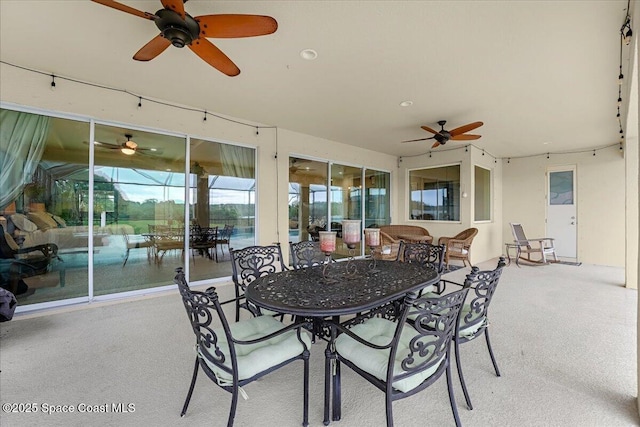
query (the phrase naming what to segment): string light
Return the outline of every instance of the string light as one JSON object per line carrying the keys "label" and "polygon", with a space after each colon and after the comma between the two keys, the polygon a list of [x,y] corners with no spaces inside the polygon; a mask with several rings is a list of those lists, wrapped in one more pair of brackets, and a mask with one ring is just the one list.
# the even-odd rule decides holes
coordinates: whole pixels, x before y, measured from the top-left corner
{"label": "string light", "polygon": [[139,101],[137,107],[139,109],[143,108],[142,107],[142,97],[139,97]]}
{"label": "string light", "polygon": [[620,46],[619,65],[618,88],[617,111],[616,117],[619,125],[620,141],[622,142],[624,138],[623,131],[623,127],[620,110],[622,103],[622,87],[624,83],[624,75],[622,70],[623,62],[623,45],[630,45],[632,36],[631,19],[629,12],[630,8],[630,0],[628,0],[624,22],[620,30]]}
{"label": "string light", "polygon": [[260,128],[256,127],[256,134],[258,137],[259,133],[259,129]]}
{"label": "string light", "polygon": [[594,158],[596,155],[596,151],[594,148],[593,153]]}
{"label": "string light", "polygon": [[[73,78],[61,76],[55,76],[50,73],[14,64],[0,59],[0,63],[5,65],[33,73],[51,77],[52,79],[51,89],[55,91],[55,78],[87,86],[125,94],[137,98],[140,100],[141,96],[126,90],[79,80]],[[205,113],[218,119],[244,126],[255,128],[255,124],[250,124],[239,120],[233,119],[220,115],[198,109],[175,104],[169,102],[145,98],[145,101],[164,106],[186,111]],[[266,129],[277,129],[277,126],[259,126],[259,128]]]}
{"label": "string light", "polygon": [[205,109],[204,113],[203,122],[206,122],[207,120],[207,112]]}
{"label": "string light", "polygon": [[549,159],[550,157],[550,156],[548,152],[546,158]]}
{"label": "string light", "polygon": [[507,161],[508,164],[510,164],[510,158],[508,158]]}

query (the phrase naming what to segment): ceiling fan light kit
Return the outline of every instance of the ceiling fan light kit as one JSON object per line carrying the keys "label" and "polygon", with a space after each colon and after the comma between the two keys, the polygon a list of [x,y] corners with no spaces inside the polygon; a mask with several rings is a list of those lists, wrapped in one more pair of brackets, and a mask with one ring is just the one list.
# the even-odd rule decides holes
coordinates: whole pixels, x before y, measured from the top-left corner
{"label": "ceiling fan light kit", "polygon": [[113,0],[91,0],[95,2],[148,20],[153,20],[160,33],[145,45],[133,56],[133,60],[144,61],[149,61],[155,58],[171,45],[178,48],[189,47],[194,53],[211,66],[228,76],[235,76],[240,74],[240,70],[232,60],[206,38],[238,38],[259,36],[273,33],[278,29],[277,21],[270,16],[231,14],[205,15],[193,17],[185,12],[184,7],[185,0],[160,0],[164,8],[152,13],[141,11]]}

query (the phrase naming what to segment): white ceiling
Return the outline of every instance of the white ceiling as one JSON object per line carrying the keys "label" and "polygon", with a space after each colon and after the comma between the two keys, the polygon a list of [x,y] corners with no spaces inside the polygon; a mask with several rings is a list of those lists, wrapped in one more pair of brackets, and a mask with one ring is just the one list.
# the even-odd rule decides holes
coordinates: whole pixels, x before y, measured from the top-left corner
{"label": "white ceiling", "polygon": [[[209,66],[188,49],[170,48],[150,62],[135,62],[131,56],[159,32],[153,22],[88,1],[58,1],[0,0],[0,61],[127,90],[145,96],[275,126],[399,156],[429,152],[432,141],[401,144],[402,140],[430,137],[419,127],[423,124],[438,130],[437,120],[446,119],[448,130],[478,120],[485,125],[472,132],[483,136],[473,144],[500,158],[601,147],[619,142],[616,108],[620,40],[619,33],[626,12],[627,0],[581,1],[220,1],[190,0],[184,7],[191,16],[225,13],[272,15],[280,24],[275,34],[245,39],[210,39],[242,69],[238,77],[228,77]],[[151,13],[161,8],[160,0],[124,1],[126,5]],[[320,54],[315,61],[304,61],[298,53],[310,47]],[[414,101],[411,107],[398,106],[404,100]]]}

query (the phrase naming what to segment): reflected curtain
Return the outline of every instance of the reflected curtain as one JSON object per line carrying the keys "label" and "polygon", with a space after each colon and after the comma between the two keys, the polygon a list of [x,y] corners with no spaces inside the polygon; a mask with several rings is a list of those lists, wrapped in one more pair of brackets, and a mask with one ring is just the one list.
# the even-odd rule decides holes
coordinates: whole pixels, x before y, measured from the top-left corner
{"label": "reflected curtain", "polygon": [[25,185],[29,183],[41,159],[44,150],[46,137],[48,133],[50,121],[49,117],[34,114],[2,109],[0,113],[0,185],[2,189],[0,193],[0,210],[16,199],[22,192]]}
{"label": "reflected curtain", "polygon": [[222,170],[224,176],[243,178],[255,178],[255,153],[254,149],[226,144],[221,144],[220,147]]}

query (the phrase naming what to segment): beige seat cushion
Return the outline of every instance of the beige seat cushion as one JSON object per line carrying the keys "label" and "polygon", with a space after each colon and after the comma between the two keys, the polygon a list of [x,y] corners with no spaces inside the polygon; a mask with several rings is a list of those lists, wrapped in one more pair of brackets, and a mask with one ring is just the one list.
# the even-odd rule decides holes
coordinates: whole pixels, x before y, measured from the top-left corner
{"label": "beige seat cushion", "polygon": [[58,223],[51,217],[51,215],[46,212],[31,212],[27,214],[27,218],[35,224],[36,224],[39,229],[44,231],[50,229],[58,227]]}
{"label": "beige seat cushion", "polygon": [[16,213],[16,214],[11,215],[11,220],[16,227],[21,230],[27,232],[32,232],[37,230],[38,226],[29,220],[25,215]]}

